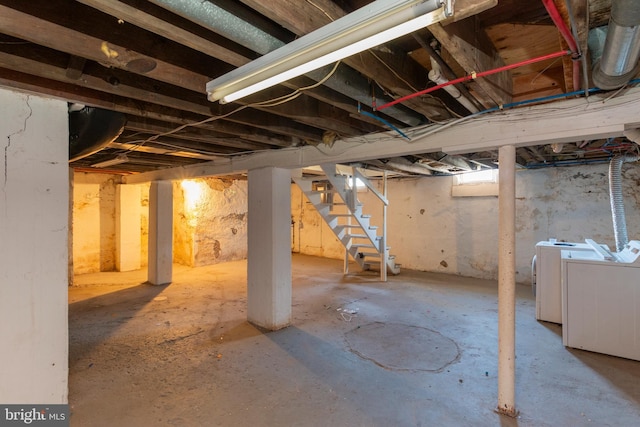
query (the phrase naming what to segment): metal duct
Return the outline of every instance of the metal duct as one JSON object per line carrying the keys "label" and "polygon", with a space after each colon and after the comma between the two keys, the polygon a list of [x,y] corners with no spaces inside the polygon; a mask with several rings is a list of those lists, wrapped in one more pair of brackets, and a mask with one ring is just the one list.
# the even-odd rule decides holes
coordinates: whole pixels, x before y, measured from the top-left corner
{"label": "metal duct", "polygon": [[594,83],[601,89],[610,90],[621,87],[634,77],[639,71],[638,62],[640,55],[640,3],[636,0],[613,0],[607,34],[601,59],[594,65],[593,76]]}
{"label": "metal duct", "polygon": [[621,251],[629,241],[627,233],[625,213],[624,210],[624,203],[622,191],[622,176],[621,178],[622,164],[625,162],[635,162],[640,158],[636,155],[618,155],[611,160],[609,170],[609,185],[610,199],[614,231],[617,252]]}
{"label": "metal duct", "polygon": [[[284,42],[215,4],[209,1],[177,0],[149,0],[154,4],[219,34],[259,54],[264,55],[284,45]],[[370,82],[365,78],[345,65],[341,64],[335,74],[323,84],[328,87],[356,101],[369,105],[371,101]],[[390,108],[383,113],[409,126],[417,126],[425,122],[424,117],[405,108]],[[311,79],[317,82],[323,79],[331,68],[331,66],[305,74]],[[390,97],[380,94],[377,99],[381,104],[392,101]]]}
{"label": "metal duct", "polygon": [[78,110],[72,108],[68,115],[69,125],[69,161],[72,162],[84,158],[101,150],[117,138],[122,132],[126,123],[126,116],[122,113],[86,106]]}
{"label": "metal duct", "polygon": [[384,161],[376,160],[367,161],[366,163],[385,169],[390,168],[402,172],[406,172],[421,175],[431,175],[433,174],[431,170],[418,163],[413,163],[405,158],[401,157],[398,157],[390,159]]}

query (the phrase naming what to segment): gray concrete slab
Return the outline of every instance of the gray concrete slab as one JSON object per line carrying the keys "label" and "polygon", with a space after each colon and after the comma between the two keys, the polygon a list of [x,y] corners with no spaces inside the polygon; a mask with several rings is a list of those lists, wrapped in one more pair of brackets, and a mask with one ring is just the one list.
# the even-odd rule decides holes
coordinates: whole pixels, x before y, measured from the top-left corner
{"label": "gray concrete slab", "polygon": [[70,289],[70,397],[72,426],[510,426],[637,426],[640,419],[640,362],[563,347],[560,326],[535,321],[535,301],[528,286],[518,286],[516,354],[516,405],[520,413],[515,419],[496,414],[497,394],[497,286],[496,282],[436,274],[406,271],[382,284],[374,273],[342,276],[340,261],[295,255],[293,263],[293,326],[274,332],[262,331],[246,322],[246,262],[235,262],[191,269],[176,265],[171,286],[147,286],[145,272],[88,274],[76,277],[76,286]]}

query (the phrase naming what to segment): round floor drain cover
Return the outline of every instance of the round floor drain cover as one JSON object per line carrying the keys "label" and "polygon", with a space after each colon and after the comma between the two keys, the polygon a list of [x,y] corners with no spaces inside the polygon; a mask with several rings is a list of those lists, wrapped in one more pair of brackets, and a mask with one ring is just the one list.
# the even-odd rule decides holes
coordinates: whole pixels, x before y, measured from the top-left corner
{"label": "round floor drain cover", "polygon": [[376,322],[360,326],[346,333],[346,338],[352,352],[385,368],[396,370],[409,370],[440,371],[459,358],[458,346],[454,341],[438,332],[426,328],[402,324]]}

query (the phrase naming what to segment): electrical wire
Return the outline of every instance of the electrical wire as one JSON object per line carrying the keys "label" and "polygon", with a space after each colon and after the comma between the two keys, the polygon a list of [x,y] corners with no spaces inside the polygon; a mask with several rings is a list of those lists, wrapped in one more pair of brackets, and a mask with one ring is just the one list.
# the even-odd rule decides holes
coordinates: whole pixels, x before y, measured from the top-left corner
{"label": "electrical wire", "polygon": [[[530,104],[547,102],[554,100],[595,93],[603,91],[599,88],[595,87],[587,90],[581,90],[560,94],[546,96],[528,100],[524,100],[490,108],[446,123],[442,125],[435,125],[431,124],[420,128],[416,128],[411,132],[406,132],[411,139],[418,137],[424,137],[432,135],[450,127],[492,112],[500,111]],[[586,97],[587,105],[580,105],[570,108],[570,110],[577,108],[586,108],[592,102]],[[629,81],[627,86],[640,84],[640,78]],[[555,107],[544,112],[548,114],[549,110],[563,111]],[[570,116],[574,114],[572,111],[564,111]],[[611,97],[597,102],[607,102]],[[519,120],[517,117],[510,119],[514,121]],[[532,112],[529,111],[525,113],[530,116]]]}
{"label": "electrical wire", "polygon": [[474,72],[468,75],[438,85],[400,98],[378,107],[378,111],[384,109],[413,98],[429,93],[447,86],[471,80],[474,80],[479,77],[483,77],[534,63],[567,55],[572,52],[564,50],[561,51],[533,58],[516,63],[481,72]]}
{"label": "electrical wire", "polygon": [[[150,142],[154,142],[158,143],[157,139],[162,137],[171,135],[181,131],[188,127],[195,127],[228,117],[238,112],[247,108],[267,108],[277,106],[293,100],[300,96],[303,92],[317,87],[323,84],[334,75],[341,61],[337,61],[330,72],[322,79],[316,83],[308,86],[296,89],[292,92],[286,95],[269,100],[254,103],[241,106],[232,111],[222,115],[217,116],[213,116],[197,122],[189,123],[184,124],[166,132],[157,134],[143,140],[137,140],[128,142],[128,144],[134,144],[134,147],[119,152],[124,154],[132,152]],[[197,152],[201,154],[210,154],[197,150],[193,150],[187,147],[181,147],[181,150]],[[232,154],[233,155],[247,154],[251,152],[241,152]],[[213,153],[210,155],[222,155]]]}

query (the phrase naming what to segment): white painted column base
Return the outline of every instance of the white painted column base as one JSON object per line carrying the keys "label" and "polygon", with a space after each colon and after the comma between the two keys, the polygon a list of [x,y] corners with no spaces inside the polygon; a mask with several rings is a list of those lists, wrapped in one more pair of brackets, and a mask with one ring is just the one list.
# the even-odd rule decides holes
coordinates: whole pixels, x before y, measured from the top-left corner
{"label": "white painted column base", "polygon": [[248,188],[248,293],[247,297],[248,311],[248,321],[258,326],[271,330],[275,330],[288,326],[291,321],[291,246],[290,242],[291,224],[291,174],[289,170],[274,168],[262,168],[249,171]]}
{"label": "white painted column base", "polygon": [[149,194],[149,227],[148,250],[148,282],[154,285],[164,285],[172,282],[173,242],[173,186],[171,181],[157,181],[151,183]]}

